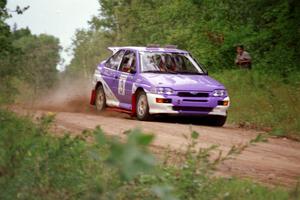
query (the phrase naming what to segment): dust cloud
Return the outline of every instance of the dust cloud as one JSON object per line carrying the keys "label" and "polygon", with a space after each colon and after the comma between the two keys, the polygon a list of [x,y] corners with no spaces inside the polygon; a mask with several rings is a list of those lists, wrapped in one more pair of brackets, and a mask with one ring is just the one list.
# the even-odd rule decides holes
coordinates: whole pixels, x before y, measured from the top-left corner
{"label": "dust cloud", "polygon": [[36,100],[36,104],[33,106],[37,109],[47,110],[51,111],[62,112],[92,112],[94,109],[89,103],[92,88],[93,88],[91,79],[82,79],[84,78],[77,79],[73,79],[67,78],[62,80],[51,90],[47,91],[45,95],[40,97]]}
{"label": "dust cloud", "polygon": [[107,108],[106,110],[100,112],[96,110],[95,106],[90,105],[91,92],[93,88],[92,79],[86,79],[82,78],[76,79],[67,78],[60,81],[57,86],[52,89],[48,91],[42,96],[35,100],[35,104],[31,107],[33,110],[48,111],[59,113],[60,112],[86,113],[88,114],[99,115],[109,117],[125,118],[129,119],[130,115],[118,112],[112,110]]}

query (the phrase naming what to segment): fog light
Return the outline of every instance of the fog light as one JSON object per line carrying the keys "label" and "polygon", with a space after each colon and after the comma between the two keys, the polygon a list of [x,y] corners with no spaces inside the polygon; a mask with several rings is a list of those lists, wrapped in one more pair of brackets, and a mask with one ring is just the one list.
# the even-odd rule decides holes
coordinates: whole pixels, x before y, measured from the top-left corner
{"label": "fog light", "polygon": [[229,105],[229,101],[218,101],[218,105],[227,106]]}
{"label": "fog light", "polygon": [[228,106],[229,105],[229,101],[223,101],[223,105],[226,106]]}
{"label": "fog light", "polygon": [[173,101],[170,99],[160,98],[156,98],[156,103],[170,103]]}

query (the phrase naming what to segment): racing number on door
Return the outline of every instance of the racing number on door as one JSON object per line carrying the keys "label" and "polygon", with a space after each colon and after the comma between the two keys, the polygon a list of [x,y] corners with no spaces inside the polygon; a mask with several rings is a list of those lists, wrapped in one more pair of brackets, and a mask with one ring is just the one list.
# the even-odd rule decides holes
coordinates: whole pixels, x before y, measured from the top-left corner
{"label": "racing number on door", "polygon": [[125,95],[125,89],[126,81],[127,77],[121,76],[120,75],[118,86],[118,94],[121,95]]}

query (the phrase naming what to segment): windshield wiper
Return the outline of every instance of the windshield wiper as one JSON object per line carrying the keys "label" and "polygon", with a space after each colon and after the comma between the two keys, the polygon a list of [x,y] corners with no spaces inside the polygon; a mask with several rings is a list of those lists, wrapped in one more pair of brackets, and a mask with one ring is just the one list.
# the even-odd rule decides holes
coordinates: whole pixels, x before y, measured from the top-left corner
{"label": "windshield wiper", "polygon": [[146,70],[148,71],[143,71],[143,73],[164,73],[162,71],[154,70]]}
{"label": "windshield wiper", "polygon": [[168,71],[161,71],[153,70],[149,70],[147,71],[143,71],[143,73],[162,73],[166,74],[170,73],[171,74],[178,74],[176,72]]}
{"label": "windshield wiper", "polygon": [[143,73],[157,73],[172,74],[182,74],[197,75],[205,75],[205,73],[195,72],[179,71],[180,72],[176,71],[163,71],[153,70],[149,70],[147,71],[143,71]]}
{"label": "windshield wiper", "polygon": [[205,73],[195,72],[189,72],[185,71],[181,72],[180,71],[176,73],[180,74],[184,74],[197,75],[205,75]]}

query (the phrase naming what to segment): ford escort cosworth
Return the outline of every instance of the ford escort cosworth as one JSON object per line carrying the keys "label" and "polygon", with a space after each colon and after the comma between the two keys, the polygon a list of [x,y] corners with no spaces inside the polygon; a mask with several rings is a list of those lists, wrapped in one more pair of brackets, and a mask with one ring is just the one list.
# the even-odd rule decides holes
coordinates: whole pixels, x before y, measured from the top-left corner
{"label": "ford escort cosworth", "polygon": [[161,114],[195,116],[208,116],[212,124],[218,126],[223,126],[226,121],[227,113],[230,102],[228,94],[225,88],[222,84],[210,77],[205,69],[193,58],[188,51],[180,50],[173,46],[169,46],[162,48],[155,46],[147,47],[108,47],[113,53],[111,57],[101,62],[96,69],[93,78],[93,86],[90,103],[95,106],[97,110],[101,111],[108,107],[113,107],[126,112],[130,113],[135,116],[140,120],[148,120],[151,116]]}

